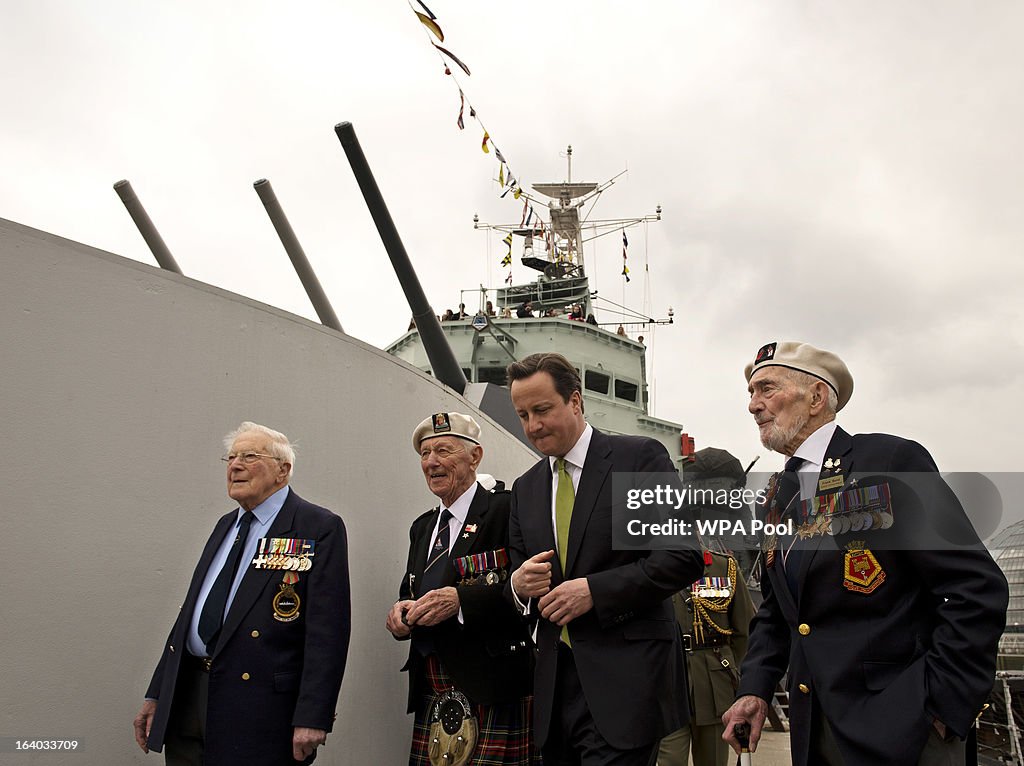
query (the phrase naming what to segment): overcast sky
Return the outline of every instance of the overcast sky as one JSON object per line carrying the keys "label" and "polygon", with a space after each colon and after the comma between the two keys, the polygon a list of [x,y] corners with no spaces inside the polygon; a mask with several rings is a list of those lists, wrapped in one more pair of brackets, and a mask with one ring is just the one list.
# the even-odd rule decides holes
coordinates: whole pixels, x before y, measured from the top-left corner
{"label": "overcast sky", "polygon": [[[649,259],[652,314],[675,308],[676,325],[648,331],[656,416],[682,422],[700,446],[723,446],[746,462],[762,452],[746,406],[742,367],[765,342],[797,338],[839,352],[853,371],[857,390],[839,420],[850,431],[889,431],[924,442],[943,470],[1017,471],[1023,359],[1020,299],[1024,244],[1024,55],[1019,47],[1024,5],[1018,2],[675,0],[668,2],[430,2],[450,49],[473,70],[459,81],[493,138],[523,184],[564,180],[566,144],[574,146],[573,180],[603,181],[629,168],[598,204],[598,217],[644,215],[663,205],[663,222],[630,232],[631,284],[623,289],[618,237],[605,237],[586,256],[600,294],[640,308],[645,300],[644,251]],[[4,1],[2,7],[0,158],[0,216],[148,263],[154,261],[111,186],[129,178],[186,275],[315,319],[313,312],[251,184],[269,178],[347,332],[381,347],[403,334],[410,313],[332,127],[351,120],[434,309],[456,307],[460,290],[502,282],[500,234],[473,231],[473,213],[490,222],[519,222],[521,203],[499,197],[495,156],[480,152],[482,129],[467,114],[465,131],[457,129],[458,92],[405,0],[276,2]],[[532,278],[516,254],[515,281]],[[779,458],[768,456],[758,469],[773,469]]]}

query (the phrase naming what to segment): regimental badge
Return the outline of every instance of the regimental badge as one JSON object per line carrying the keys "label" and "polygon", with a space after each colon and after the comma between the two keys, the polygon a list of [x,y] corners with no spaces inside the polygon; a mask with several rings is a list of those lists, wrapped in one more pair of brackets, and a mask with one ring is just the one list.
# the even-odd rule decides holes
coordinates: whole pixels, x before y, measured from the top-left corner
{"label": "regimental badge", "polygon": [[434,414],[433,419],[433,431],[435,434],[449,432],[451,431],[451,427],[449,415],[446,411]]}
{"label": "regimental badge", "polygon": [[777,342],[772,342],[761,347],[758,351],[755,358],[755,365],[765,361],[773,359],[777,346]]}
{"label": "regimental badge", "polygon": [[857,540],[847,544],[847,551],[844,557],[844,578],[843,585],[847,590],[867,594],[874,592],[885,580],[885,573],[873,553],[865,547],[864,541]]}
{"label": "regimental badge", "polygon": [[274,612],[273,618],[281,622],[291,622],[299,617],[300,599],[293,586],[299,581],[299,576],[290,570],[284,574],[282,582],[279,587],[279,591],[274,597],[272,604]]}

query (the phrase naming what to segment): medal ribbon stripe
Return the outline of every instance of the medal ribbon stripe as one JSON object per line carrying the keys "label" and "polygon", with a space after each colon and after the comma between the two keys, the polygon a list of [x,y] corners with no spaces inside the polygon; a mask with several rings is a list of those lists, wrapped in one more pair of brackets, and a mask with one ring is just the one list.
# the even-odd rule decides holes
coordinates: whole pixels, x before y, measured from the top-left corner
{"label": "medal ribbon stripe", "polygon": [[801,519],[806,522],[821,514],[832,516],[857,511],[873,510],[881,512],[889,508],[891,500],[891,493],[888,483],[863,487],[857,487],[841,492],[815,497],[801,502]]}
{"label": "medal ribbon stripe", "polygon": [[509,561],[507,549],[503,548],[495,550],[473,554],[455,559],[454,564],[461,578],[490,570],[507,568]]}

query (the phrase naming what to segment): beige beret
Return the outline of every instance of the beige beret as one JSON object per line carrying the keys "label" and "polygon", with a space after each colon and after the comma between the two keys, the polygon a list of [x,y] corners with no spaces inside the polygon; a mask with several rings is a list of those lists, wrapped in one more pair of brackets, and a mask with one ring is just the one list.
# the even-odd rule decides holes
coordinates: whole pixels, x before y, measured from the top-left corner
{"label": "beige beret", "polygon": [[764,367],[778,366],[801,371],[823,380],[836,392],[838,401],[837,411],[842,409],[850,400],[854,385],[852,376],[844,362],[833,353],[818,349],[808,344],[790,341],[768,343],[759,349],[753,362],[746,365],[745,376],[748,384],[754,372]]}
{"label": "beige beret", "polygon": [[439,412],[425,418],[415,429],[412,436],[413,450],[419,453],[423,440],[444,436],[453,436],[464,439],[479,445],[480,428],[477,422],[470,416],[455,412]]}

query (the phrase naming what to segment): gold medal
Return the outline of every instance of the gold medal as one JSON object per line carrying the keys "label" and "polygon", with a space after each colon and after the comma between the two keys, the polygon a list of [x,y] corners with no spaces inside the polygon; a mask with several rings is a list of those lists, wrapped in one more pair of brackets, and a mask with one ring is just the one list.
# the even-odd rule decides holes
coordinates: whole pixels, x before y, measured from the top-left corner
{"label": "gold medal", "polygon": [[294,588],[294,584],[299,580],[298,576],[292,572],[287,572],[279,586],[280,590],[274,597],[272,604],[274,612],[273,618],[281,622],[291,622],[299,617],[300,599]]}

